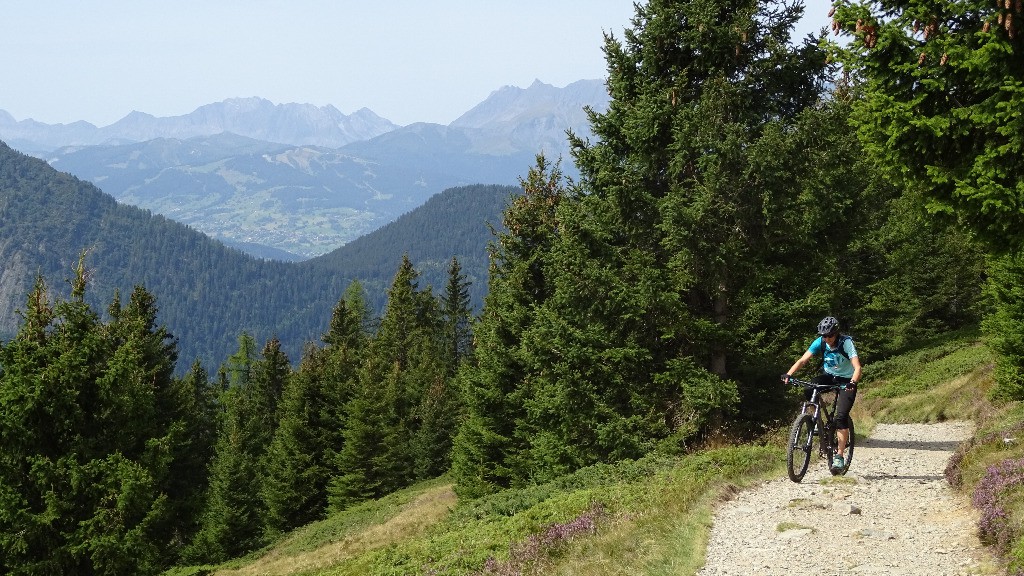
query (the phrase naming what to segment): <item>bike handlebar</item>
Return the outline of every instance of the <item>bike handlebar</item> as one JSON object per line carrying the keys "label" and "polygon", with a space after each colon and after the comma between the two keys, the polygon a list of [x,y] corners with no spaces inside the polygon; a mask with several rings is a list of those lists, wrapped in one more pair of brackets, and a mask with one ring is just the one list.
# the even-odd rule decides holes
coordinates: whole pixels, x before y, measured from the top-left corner
{"label": "bike handlebar", "polygon": [[832,390],[846,390],[848,383],[832,384],[817,384],[809,381],[797,379],[797,378],[790,376],[788,379],[789,384],[793,386],[802,386],[806,388],[816,388],[827,391]]}

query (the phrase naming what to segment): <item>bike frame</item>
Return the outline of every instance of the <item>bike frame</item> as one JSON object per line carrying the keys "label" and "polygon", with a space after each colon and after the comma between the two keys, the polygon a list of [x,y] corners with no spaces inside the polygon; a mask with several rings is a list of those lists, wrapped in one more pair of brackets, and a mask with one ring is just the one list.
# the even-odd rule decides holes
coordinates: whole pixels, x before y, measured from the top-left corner
{"label": "bike frame", "polygon": [[[835,426],[835,416],[838,406],[839,392],[847,388],[846,383],[836,384],[819,384],[790,377],[789,384],[811,389],[810,399],[802,402],[799,412],[790,432],[790,443],[787,453],[787,462],[791,479],[796,482],[801,481],[806,470],[813,449],[814,437],[818,435],[819,453],[830,460],[837,447],[833,437],[836,433]],[[847,445],[848,455],[844,469],[830,469],[833,474],[845,474],[853,453],[853,437]],[[822,396],[830,392],[836,392],[829,402]],[[807,418],[809,426],[805,431],[801,425]],[[795,457],[796,452],[804,455]]]}
{"label": "bike frame", "polygon": [[[812,387],[812,395],[811,400],[803,402],[802,409],[805,413],[808,407],[813,406],[813,411],[812,416],[816,423],[824,429],[834,427],[834,417],[838,402],[838,392],[846,386],[826,385],[816,385],[808,382],[807,386]],[[825,402],[822,398],[822,394],[827,392],[836,392],[831,402]],[[829,439],[831,445],[830,436],[824,436]]]}

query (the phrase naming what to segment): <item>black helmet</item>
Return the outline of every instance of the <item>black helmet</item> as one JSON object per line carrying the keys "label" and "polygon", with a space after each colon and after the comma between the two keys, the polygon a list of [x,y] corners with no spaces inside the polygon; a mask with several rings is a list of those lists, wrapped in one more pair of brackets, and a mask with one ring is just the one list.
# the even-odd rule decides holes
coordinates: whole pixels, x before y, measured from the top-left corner
{"label": "black helmet", "polygon": [[818,324],[817,331],[819,335],[829,335],[839,330],[839,322],[835,317],[827,316]]}

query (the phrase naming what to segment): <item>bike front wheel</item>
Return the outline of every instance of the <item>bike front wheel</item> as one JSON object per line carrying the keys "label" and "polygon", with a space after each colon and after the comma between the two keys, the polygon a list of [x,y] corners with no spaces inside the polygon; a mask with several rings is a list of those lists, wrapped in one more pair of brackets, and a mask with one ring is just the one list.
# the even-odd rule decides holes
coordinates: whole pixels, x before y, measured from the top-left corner
{"label": "bike front wheel", "polygon": [[794,482],[800,483],[808,468],[811,457],[814,434],[814,422],[812,416],[807,414],[800,414],[794,421],[791,428],[787,452],[787,467],[789,478]]}

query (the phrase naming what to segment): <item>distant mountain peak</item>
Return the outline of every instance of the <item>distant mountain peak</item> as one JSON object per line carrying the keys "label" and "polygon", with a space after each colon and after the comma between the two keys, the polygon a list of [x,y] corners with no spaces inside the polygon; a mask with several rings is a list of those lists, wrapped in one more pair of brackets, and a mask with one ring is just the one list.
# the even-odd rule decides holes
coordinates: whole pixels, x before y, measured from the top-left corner
{"label": "distant mountain peak", "polygon": [[134,110],[121,119],[122,122],[125,121],[152,120],[156,118],[152,115],[141,111]]}
{"label": "distant mountain peak", "polygon": [[[463,128],[481,128],[498,124],[518,124],[544,118],[585,118],[583,107],[589,105],[603,110],[609,99],[602,80],[583,80],[574,82],[563,88],[558,88],[535,79],[528,89],[511,86],[505,86],[491,93],[488,98],[452,122],[451,126]],[[568,123],[562,120],[553,123],[558,124]]]}

